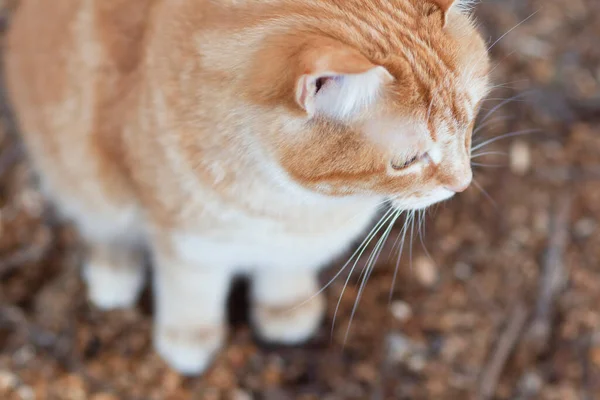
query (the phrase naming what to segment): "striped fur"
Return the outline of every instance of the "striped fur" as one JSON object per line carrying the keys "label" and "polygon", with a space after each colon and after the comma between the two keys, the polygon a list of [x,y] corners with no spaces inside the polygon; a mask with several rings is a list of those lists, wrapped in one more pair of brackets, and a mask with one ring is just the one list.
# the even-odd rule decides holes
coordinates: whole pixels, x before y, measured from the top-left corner
{"label": "striped fur", "polygon": [[[21,0],[8,37],[6,61],[7,81],[31,158],[39,173],[44,190],[66,217],[76,223],[90,248],[85,274],[93,303],[105,309],[131,305],[141,287],[141,251],[148,246],[154,257],[156,313],[155,341],[157,350],[177,370],[191,374],[202,372],[225,338],[224,304],[231,277],[246,272],[257,282],[252,313],[257,332],[267,340],[288,343],[302,342],[317,329],[325,306],[322,295],[305,304],[318,287],[316,272],[344,250],[366,228],[383,200],[391,200],[398,209],[419,209],[449,198],[466,188],[471,180],[470,143],[473,122],[488,86],[488,55],[468,13],[470,1],[418,0]],[[301,304],[292,315],[272,311]]]}

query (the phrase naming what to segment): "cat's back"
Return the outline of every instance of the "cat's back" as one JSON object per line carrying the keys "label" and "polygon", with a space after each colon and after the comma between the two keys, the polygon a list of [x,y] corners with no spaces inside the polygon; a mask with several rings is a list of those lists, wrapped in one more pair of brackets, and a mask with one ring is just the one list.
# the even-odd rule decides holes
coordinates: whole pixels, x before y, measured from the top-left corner
{"label": "cat's back", "polygon": [[87,95],[87,99],[79,98],[79,103],[87,107],[90,100],[99,105],[118,92],[122,95],[129,78],[137,70],[144,50],[143,45],[149,13],[154,0],[59,0],[50,2],[45,0],[22,0],[12,20],[6,43],[6,64],[7,82],[12,99],[18,109],[19,115],[31,107],[51,108]]}
{"label": "cat's back", "polygon": [[127,184],[120,161],[123,150],[120,139],[126,118],[135,103],[135,89],[139,79],[139,67],[143,59],[145,34],[147,30],[149,15],[155,0],[22,0],[12,19],[5,50],[5,79],[11,103],[33,163],[42,176],[42,181],[55,197],[62,197],[62,203],[69,203],[69,198],[76,198],[83,202],[92,203],[98,200],[98,193],[116,197],[115,204],[128,197]]}

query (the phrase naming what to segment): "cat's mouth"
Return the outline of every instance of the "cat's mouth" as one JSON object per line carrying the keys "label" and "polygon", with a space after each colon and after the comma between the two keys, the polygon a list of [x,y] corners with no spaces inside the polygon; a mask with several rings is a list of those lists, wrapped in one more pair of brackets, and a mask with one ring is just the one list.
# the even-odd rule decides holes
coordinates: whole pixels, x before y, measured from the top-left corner
{"label": "cat's mouth", "polygon": [[425,209],[437,203],[448,200],[456,194],[455,192],[444,188],[439,188],[425,195],[414,196],[410,196],[403,198],[392,199],[391,204],[392,202],[393,207],[399,210],[404,210],[408,211]]}

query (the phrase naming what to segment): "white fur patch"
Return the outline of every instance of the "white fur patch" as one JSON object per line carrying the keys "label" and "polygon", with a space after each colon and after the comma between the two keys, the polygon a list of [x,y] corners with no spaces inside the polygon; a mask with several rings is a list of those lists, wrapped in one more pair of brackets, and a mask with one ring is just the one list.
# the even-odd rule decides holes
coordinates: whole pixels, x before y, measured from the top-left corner
{"label": "white fur patch", "polygon": [[335,75],[330,78],[322,89],[317,94],[315,100],[315,114],[322,115],[341,120],[347,119],[369,107],[378,99],[382,88],[385,82],[393,79],[384,67],[376,67],[362,74],[348,75]]}
{"label": "white fur patch", "polygon": [[102,265],[92,262],[88,262],[83,271],[84,278],[88,286],[88,296],[91,302],[97,307],[102,310],[109,310],[121,308],[127,308],[134,305],[143,287],[144,281],[144,272],[141,266],[133,266],[121,267],[109,265]]}

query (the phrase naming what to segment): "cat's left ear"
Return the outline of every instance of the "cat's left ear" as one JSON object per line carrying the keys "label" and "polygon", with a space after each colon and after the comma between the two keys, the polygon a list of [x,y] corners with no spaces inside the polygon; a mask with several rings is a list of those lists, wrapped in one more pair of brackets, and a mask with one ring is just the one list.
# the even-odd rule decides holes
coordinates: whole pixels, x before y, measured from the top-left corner
{"label": "cat's left ear", "polygon": [[447,17],[450,10],[460,0],[430,0],[430,5],[427,11],[428,16],[432,16],[436,14],[441,13],[442,23],[444,27],[447,22]]}
{"label": "cat's left ear", "polygon": [[316,115],[322,115],[337,119],[344,120],[352,117],[378,99],[382,88],[385,84],[394,80],[393,76],[382,66],[375,65],[357,51],[338,42],[324,39],[308,44],[300,59],[300,66],[303,72],[296,81],[295,94],[296,102],[302,107],[309,117]]}

